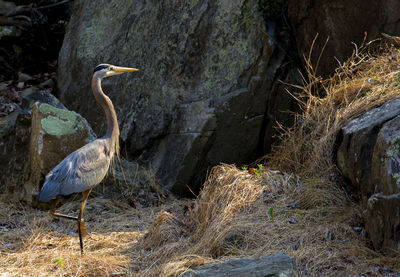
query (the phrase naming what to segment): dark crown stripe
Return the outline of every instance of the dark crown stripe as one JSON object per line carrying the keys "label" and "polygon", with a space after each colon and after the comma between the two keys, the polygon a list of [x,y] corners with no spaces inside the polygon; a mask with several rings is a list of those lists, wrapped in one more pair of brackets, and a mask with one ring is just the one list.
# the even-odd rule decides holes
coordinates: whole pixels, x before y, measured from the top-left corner
{"label": "dark crown stripe", "polygon": [[108,67],[108,65],[99,65],[94,69],[93,73],[94,73],[103,69],[109,68]]}

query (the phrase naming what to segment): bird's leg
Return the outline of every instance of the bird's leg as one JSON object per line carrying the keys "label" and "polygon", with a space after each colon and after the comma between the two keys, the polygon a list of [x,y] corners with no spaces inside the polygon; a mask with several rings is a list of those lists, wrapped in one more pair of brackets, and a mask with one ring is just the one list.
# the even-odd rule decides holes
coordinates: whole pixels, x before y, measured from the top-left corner
{"label": "bird's leg", "polygon": [[61,214],[56,212],[55,209],[57,206],[57,205],[61,200],[61,198],[60,198],[55,201],[57,202],[53,202],[50,207],[50,215],[54,217],[59,217],[73,220],[77,220],[79,218],[73,216]]}
{"label": "bird's leg", "polygon": [[77,219],[78,228],[78,232],[80,241],[80,246],[82,256],[84,253],[83,246],[82,233],[83,222],[83,218],[82,220],[83,213],[87,199],[92,189],[90,189],[82,192],[83,194],[81,207],[79,215]]}

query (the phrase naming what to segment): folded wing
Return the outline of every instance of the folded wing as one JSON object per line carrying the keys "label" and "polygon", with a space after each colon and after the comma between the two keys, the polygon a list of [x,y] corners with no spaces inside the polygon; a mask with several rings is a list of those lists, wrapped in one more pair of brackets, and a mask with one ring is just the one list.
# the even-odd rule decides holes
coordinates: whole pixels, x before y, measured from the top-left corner
{"label": "folded wing", "polygon": [[95,186],[100,183],[105,176],[109,167],[112,154],[107,148],[102,140],[96,140],[79,149],[69,155],[46,175],[46,179],[41,191],[38,196],[39,201],[43,201],[46,202],[55,197],[61,195],[65,196],[70,194],[84,191]]}

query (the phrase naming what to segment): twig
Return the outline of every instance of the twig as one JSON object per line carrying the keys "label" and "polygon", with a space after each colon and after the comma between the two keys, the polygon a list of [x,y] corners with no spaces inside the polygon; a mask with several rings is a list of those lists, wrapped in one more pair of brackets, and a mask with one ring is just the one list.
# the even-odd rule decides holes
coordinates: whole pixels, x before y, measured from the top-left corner
{"label": "twig", "polygon": [[70,0],[63,0],[63,1],[51,4],[33,8],[32,6],[19,6],[15,9],[6,14],[5,16],[10,17],[14,17],[12,16],[19,15],[29,13],[33,11],[34,10],[39,10],[46,9],[50,8],[70,2]]}
{"label": "twig", "polygon": [[317,73],[318,65],[319,67],[320,60],[325,49],[329,40],[329,36],[328,36],[320,52],[320,55],[319,55],[315,69],[315,73]]}
{"label": "twig", "polygon": [[156,263],[160,261],[160,258],[159,258],[155,260],[146,270],[141,276],[141,277],[146,276],[146,274]]}
{"label": "twig", "polygon": [[28,22],[20,20],[16,20],[8,17],[2,16],[0,14],[0,26],[9,26],[24,27],[28,27],[32,24],[30,24],[30,19],[29,21],[25,18],[23,19],[27,20]]}
{"label": "twig", "polygon": [[64,4],[68,2],[70,2],[70,0],[63,0],[63,1],[56,3],[43,6],[42,6],[35,8],[39,10],[42,9],[46,9],[54,7],[60,5]]}
{"label": "twig", "polygon": [[27,6],[20,6],[16,7],[13,11],[11,11],[4,16],[11,17],[18,15],[24,14],[30,12],[31,12],[32,8]]}

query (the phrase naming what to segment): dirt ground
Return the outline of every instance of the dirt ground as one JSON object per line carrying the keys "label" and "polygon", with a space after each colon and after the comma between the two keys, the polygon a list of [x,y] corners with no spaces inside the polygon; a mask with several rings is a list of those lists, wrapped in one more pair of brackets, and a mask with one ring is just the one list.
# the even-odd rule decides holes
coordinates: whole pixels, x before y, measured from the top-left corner
{"label": "dirt ground", "polygon": [[[0,213],[0,276],[177,276],[186,269],[213,261],[223,261],[232,257],[258,257],[282,251],[294,258],[298,266],[298,274],[303,276],[396,276],[400,272],[400,254],[384,255],[371,249],[363,231],[359,207],[346,197],[346,193],[333,187],[327,191],[326,184],[318,184],[317,180],[303,180],[289,174],[262,169],[254,172],[224,165],[215,168],[197,199],[169,199],[163,205],[136,209],[121,200],[104,199],[95,194],[88,201],[84,216],[89,234],[84,239],[85,254],[82,256],[79,249],[76,223],[61,219],[52,219],[47,212],[18,203],[3,195],[1,200],[2,208]],[[59,211],[70,214],[77,214],[80,205],[80,195],[66,203]],[[324,185],[324,194],[306,197],[304,193]]]}

